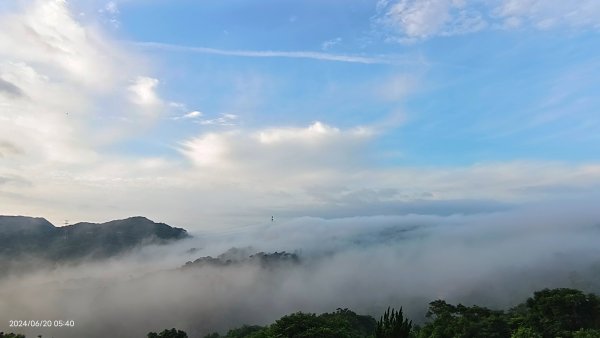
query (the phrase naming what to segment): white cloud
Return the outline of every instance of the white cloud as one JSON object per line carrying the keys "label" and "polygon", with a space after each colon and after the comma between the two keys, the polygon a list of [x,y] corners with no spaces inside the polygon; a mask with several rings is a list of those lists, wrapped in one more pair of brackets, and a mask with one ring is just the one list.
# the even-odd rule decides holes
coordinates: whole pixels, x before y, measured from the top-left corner
{"label": "white cloud", "polygon": [[296,142],[296,141],[308,143],[313,142],[318,142],[322,139],[338,135],[340,134],[340,130],[337,128],[329,126],[317,121],[306,128],[276,128],[258,132],[257,135],[259,142],[265,144],[273,144],[285,142]]}
{"label": "white cloud", "polygon": [[548,0],[497,0],[491,1],[469,0],[402,0],[390,1],[378,1],[376,23],[388,30],[390,39],[404,42],[424,39],[439,36],[448,36],[476,32],[491,27],[511,29],[522,27],[528,27],[544,30],[561,27],[580,29],[598,29],[600,25],[600,3],[594,0],[572,1]]}
{"label": "white cloud", "polygon": [[399,39],[405,41],[427,38],[438,35],[452,35],[476,31],[482,29],[485,25],[482,20],[480,14],[474,10],[467,10],[465,2],[454,0],[402,0],[394,2],[380,2],[378,8],[384,13],[378,19],[379,23],[395,32],[400,34]]}
{"label": "white cloud", "polygon": [[225,126],[235,126],[236,124],[236,120],[238,120],[238,116],[234,114],[230,114],[226,113],[222,114],[218,117],[211,119],[207,119],[199,120],[198,123],[202,125],[206,125]]}
{"label": "white cloud", "polygon": [[87,86],[93,86],[97,88],[108,88],[120,77],[114,63],[105,62],[109,59],[116,60],[125,66],[129,63],[123,54],[108,43],[97,30],[90,27],[83,27],[71,15],[68,4],[64,1],[58,0],[52,0],[44,1],[38,0],[23,3],[29,5],[19,14],[4,14],[0,26],[0,58],[38,64],[41,72],[46,73],[50,76],[61,76],[66,75],[71,80]]}
{"label": "white cloud", "polygon": [[342,42],[342,38],[340,37],[338,37],[336,38],[324,41],[321,46],[322,51],[323,50],[327,50],[334,46],[339,44]]}
{"label": "white cloud", "polygon": [[518,27],[525,25],[544,30],[559,27],[582,28],[589,28],[596,29],[600,28],[600,2],[593,0],[571,1],[549,0],[525,0],[521,1],[511,0],[503,0],[495,9],[494,14],[499,17],[507,28]]}
{"label": "white cloud", "polygon": [[[176,121],[179,120],[192,120],[197,121],[200,117],[204,116],[204,112],[193,110],[195,111],[190,111],[181,115],[171,117],[171,119]],[[187,108],[183,104],[171,102],[167,105],[169,106],[180,110],[187,110]]]}
{"label": "white cloud", "polygon": [[149,120],[143,122],[152,122],[160,115],[167,106],[157,93],[157,88],[160,82],[158,79],[145,76],[139,76],[128,86],[129,98],[130,102],[134,104],[139,117]]}
{"label": "white cloud", "polygon": [[170,102],[167,104],[171,107],[181,110],[187,110],[187,108],[185,104],[180,102]]}
{"label": "white cloud", "polygon": [[254,50],[228,50],[204,47],[198,47],[178,45],[153,42],[135,42],[134,45],[141,47],[162,50],[188,52],[206,54],[224,55],[245,57],[258,58],[286,58],[307,59],[353,63],[374,64],[398,64],[406,61],[401,58],[394,58],[376,57],[357,55],[334,54],[321,52],[305,51],[284,51],[264,50],[260,51]]}
{"label": "white cloud", "polygon": [[159,84],[159,80],[151,77],[140,76],[128,88],[131,94],[131,101],[136,104],[142,106],[155,106],[160,104],[161,102],[156,92],[156,88]]}
{"label": "white cloud", "polygon": [[424,38],[439,32],[450,18],[449,10],[451,5],[450,1],[442,0],[410,1],[404,0],[396,3],[391,6],[386,14],[386,20],[389,25],[394,27],[403,32],[409,37]]}
{"label": "white cloud", "polygon": [[108,13],[114,14],[118,14],[119,12],[118,6],[117,6],[116,2],[112,1],[109,1],[105,6],[104,10],[105,9]]}
{"label": "white cloud", "polygon": [[183,118],[187,119],[200,117],[203,116],[203,113],[199,111],[191,111],[183,116]]}
{"label": "white cloud", "polygon": [[0,140],[0,158],[5,157],[7,157],[13,155],[17,155],[23,152],[22,151],[19,147],[18,147],[12,143],[6,140],[2,140],[1,142]]}
{"label": "white cloud", "polygon": [[0,114],[2,122],[0,124],[0,139],[13,144],[22,151],[20,156],[13,160],[11,167],[24,161],[28,163],[48,160],[60,163],[70,163],[89,160],[95,156],[93,150],[87,148],[87,140],[80,132],[82,114],[87,99],[72,93],[81,93],[74,86],[55,83],[48,77],[29,65],[21,62],[0,62],[0,75],[20,89],[22,96],[0,96]]}
{"label": "white cloud", "polygon": [[227,156],[230,149],[229,139],[233,135],[230,133],[225,134],[209,133],[189,140],[182,143],[180,151],[190,160],[196,165],[200,167],[220,167],[224,165],[227,160]]}
{"label": "white cloud", "polygon": [[305,128],[271,128],[255,131],[245,131],[239,130],[220,133],[208,133],[184,142],[180,151],[194,163],[202,167],[212,167],[220,170],[226,168],[240,174],[257,174],[261,176],[279,176],[312,168],[317,170],[329,168],[339,168],[363,156],[352,152],[359,149],[373,135],[367,128],[359,128],[343,131],[337,128],[326,125],[320,122],[316,122]]}
{"label": "white cloud", "polygon": [[118,16],[120,13],[120,11],[116,2],[114,1],[110,1],[105,4],[103,8],[102,8],[97,11],[103,16],[105,21],[110,24],[113,28],[119,28],[120,24],[119,19],[118,21]]}
{"label": "white cloud", "polygon": [[[95,26],[80,22],[80,15],[75,18],[67,1],[53,0],[19,2],[0,11],[0,176],[17,178],[30,184],[24,189],[8,186],[0,191],[0,202],[5,212],[28,214],[50,214],[63,213],[68,204],[81,201],[85,192],[67,187],[73,185],[82,188],[80,182],[92,177],[108,179],[113,172],[100,165],[106,161],[115,161],[115,157],[106,153],[101,146],[114,143],[118,137],[131,137],[141,129],[131,130],[131,118],[140,115],[133,105],[128,103],[131,94],[136,94],[137,103],[149,103],[162,101],[152,91],[154,80],[150,78],[141,78],[133,92],[129,91],[130,81],[146,71],[143,58],[135,56],[99,32]],[[69,203],[63,204],[64,199],[71,199]],[[119,181],[118,175],[111,178]]]}

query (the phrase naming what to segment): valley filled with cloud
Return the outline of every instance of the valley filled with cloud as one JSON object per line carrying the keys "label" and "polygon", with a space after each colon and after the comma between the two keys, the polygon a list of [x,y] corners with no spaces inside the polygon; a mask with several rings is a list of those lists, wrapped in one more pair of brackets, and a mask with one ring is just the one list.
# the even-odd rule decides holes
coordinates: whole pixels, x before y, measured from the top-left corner
{"label": "valley filled with cloud", "polygon": [[[598,38],[600,7],[596,2],[411,0],[315,3],[197,4],[182,2],[26,0],[0,3],[0,215],[42,216],[56,226],[85,222],[101,223],[138,215],[187,230],[193,237],[166,244],[146,243],[104,259],[78,258],[68,262],[47,261],[40,270],[0,273],[0,329],[11,319],[74,319],[75,328],[24,329],[25,334],[64,337],[143,336],[148,332],[177,326],[194,337],[247,324],[265,325],[286,314],[301,311],[321,313],[347,307],[376,317],[391,305],[416,321],[423,320],[427,303],[436,299],[507,309],[541,288],[568,287],[599,293],[600,253],[597,244],[600,233],[600,139]],[[183,267],[188,261],[234,252],[236,264]],[[294,253],[299,260],[265,265],[247,257],[260,253]]]}

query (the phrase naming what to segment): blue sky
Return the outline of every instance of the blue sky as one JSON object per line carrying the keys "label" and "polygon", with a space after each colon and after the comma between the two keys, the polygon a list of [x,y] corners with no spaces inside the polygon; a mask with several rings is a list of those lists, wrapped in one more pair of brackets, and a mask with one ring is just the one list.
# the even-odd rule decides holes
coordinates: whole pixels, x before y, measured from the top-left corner
{"label": "blue sky", "polygon": [[[371,125],[401,111],[404,122],[390,128],[377,141],[377,150],[386,153],[397,151],[402,152],[402,157],[381,159],[383,163],[431,165],[461,165],[483,161],[527,160],[596,161],[600,153],[589,150],[599,146],[599,100],[594,89],[600,87],[596,53],[600,46],[596,26],[578,27],[565,23],[547,29],[537,29],[529,24],[516,28],[489,27],[480,31],[450,36],[433,36],[403,43],[391,41],[389,35],[402,36],[403,31],[392,31],[376,22],[382,15],[373,1],[312,1],[210,2],[184,1],[175,3],[159,1],[155,3],[126,2],[119,6],[118,27],[113,33],[126,41],[153,42],[180,46],[252,51],[306,51],[389,59],[398,64],[363,64],[295,58],[264,58],[218,55],[188,51],[141,49],[165,66],[159,76],[167,83],[161,92],[201,111],[215,114],[230,113],[239,115],[240,123],[250,127],[291,124],[301,126],[318,120],[336,126]],[[252,91],[252,103],[238,107],[230,106],[231,97],[239,95],[238,90]],[[388,95],[377,93],[396,81],[400,92]],[[236,81],[248,81],[252,89],[236,89]]]}
{"label": "blue sky", "polygon": [[596,192],[600,182],[600,96],[596,94],[600,85],[600,5],[592,0],[578,2],[493,0],[269,1],[85,1],[37,0],[1,4],[0,107],[4,123],[0,130],[0,200],[5,206],[3,213],[37,214],[54,219],[103,219],[141,213],[190,226],[205,216],[216,224],[241,225],[277,212],[284,217],[344,215],[341,210],[364,210],[396,203],[403,213],[411,203],[443,203],[456,201],[497,202],[498,207]]}

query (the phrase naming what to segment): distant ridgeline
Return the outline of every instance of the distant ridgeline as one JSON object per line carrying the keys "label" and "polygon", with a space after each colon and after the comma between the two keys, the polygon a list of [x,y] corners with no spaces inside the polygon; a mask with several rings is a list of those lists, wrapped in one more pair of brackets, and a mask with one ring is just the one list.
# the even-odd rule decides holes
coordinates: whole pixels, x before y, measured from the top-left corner
{"label": "distant ridgeline", "polygon": [[101,259],[113,256],[143,245],[152,244],[162,244],[189,237],[186,230],[179,228],[175,228],[163,223],[156,223],[144,217],[135,217],[98,224],[84,222],[62,227],[56,227],[45,219],[20,216],[0,216],[0,264],[5,266],[15,260],[22,258],[32,258],[58,262],[66,262],[83,258]]}

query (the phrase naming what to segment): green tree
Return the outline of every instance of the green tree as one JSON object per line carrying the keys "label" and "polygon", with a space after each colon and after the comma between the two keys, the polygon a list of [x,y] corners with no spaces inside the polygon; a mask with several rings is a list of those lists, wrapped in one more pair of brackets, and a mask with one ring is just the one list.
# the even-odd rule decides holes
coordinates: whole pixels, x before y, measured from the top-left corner
{"label": "green tree", "polygon": [[171,329],[166,329],[159,333],[151,332],[147,334],[147,338],[188,338],[188,336],[186,332],[173,328]]}
{"label": "green tree", "polygon": [[517,321],[540,332],[544,338],[567,337],[573,337],[574,332],[584,329],[600,329],[600,301],[597,296],[591,294],[586,296],[582,291],[572,289],[562,288],[560,289],[545,289],[534,293],[534,296],[530,298],[525,302],[526,310]]}
{"label": "green tree", "polygon": [[323,338],[359,338],[372,337],[376,324],[375,319],[370,316],[359,315],[348,309],[338,309],[334,312],[330,313],[324,313],[320,315],[299,312],[284,316],[268,327],[252,326],[245,325],[239,328],[230,330],[226,335],[222,336],[217,333],[213,333],[203,338],[281,338],[285,337],[292,338],[314,337]]}
{"label": "green tree", "polygon": [[541,334],[540,334],[533,329],[529,327],[519,327],[511,336],[511,338],[542,338]]}
{"label": "green tree", "polygon": [[573,334],[573,338],[600,338],[600,330],[588,329],[583,329],[578,331],[577,331]]}
{"label": "green tree", "polygon": [[221,338],[220,334],[218,332],[214,332],[209,334],[208,334],[203,337],[204,338]]}
{"label": "green tree", "polygon": [[449,304],[442,300],[437,300],[431,303],[426,316],[430,321],[423,326],[419,333],[418,337],[423,338],[475,338],[479,337],[494,338],[509,338],[511,330],[506,316],[504,312],[491,310],[483,307],[475,306],[468,307],[460,304],[456,306]]}
{"label": "green tree", "polygon": [[265,329],[264,328],[264,327],[253,325],[254,326],[245,325],[241,327],[236,329],[229,330],[226,336],[224,337],[229,338],[242,338],[251,337],[257,333]]}
{"label": "green tree", "polygon": [[298,313],[283,317],[270,326],[267,331],[261,333],[255,337],[288,337],[300,338],[305,337],[334,338],[360,338],[372,336],[376,326],[376,321],[372,317],[359,315],[347,309],[337,309],[337,311],[332,313],[325,313],[318,316],[314,314]]}
{"label": "green tree", "polygon": [[322,314],[319,316],[330,328],[335,328],[339,331],[343,331],[348,337],[364,337],[372,335],[376,327],[376,322],[373,317],[364,315],[359,315],[352,311],[346,308],[338,308],[335,312]]}
{"label": "green tree", "polygon": [[407,338],[410,336],[412,327],[412,322],[403,317],[402,307],[398,312],[393,309],[388,308],[387,310],[377,323],[375,331],[375,338]]}
{"label": "green tree", "polygon": [[316,331],[323,328],[323,322],[314,314],[310,314],[299,312],[285,316],[276,321],[270,328],[271,333],[275,336],[290,337],[294,337],[298,338],[303,337],[310,337]]}
{"label": "green tree", "polygon": [[229,331],[227,335],[221,336],[216,333],[205,337],[206,338],[366,338],[486,338],[600,338],[600,298],[591,294],[587,295],[580,291],[571,289],[545,289],[534,293],[533,297],[506,312],[494,310],[479,306],[452,305],[443,300],[437,300],[430,303],[426,316],[427,321],[422,327],[412,326],[412,322],[403,317],[402,309],[398,311],[389,308],[378,321],[369,316],[361,316],[347,309],[339,309],[335,312],[318,315],[300,312],[282,317],[271,325],[266,327],[254,326],[244,326]]}
{"label": "green tree", "polygon": [[25,338],[25,335],[12,333],[8,333],[0,332],[0,338]]}

